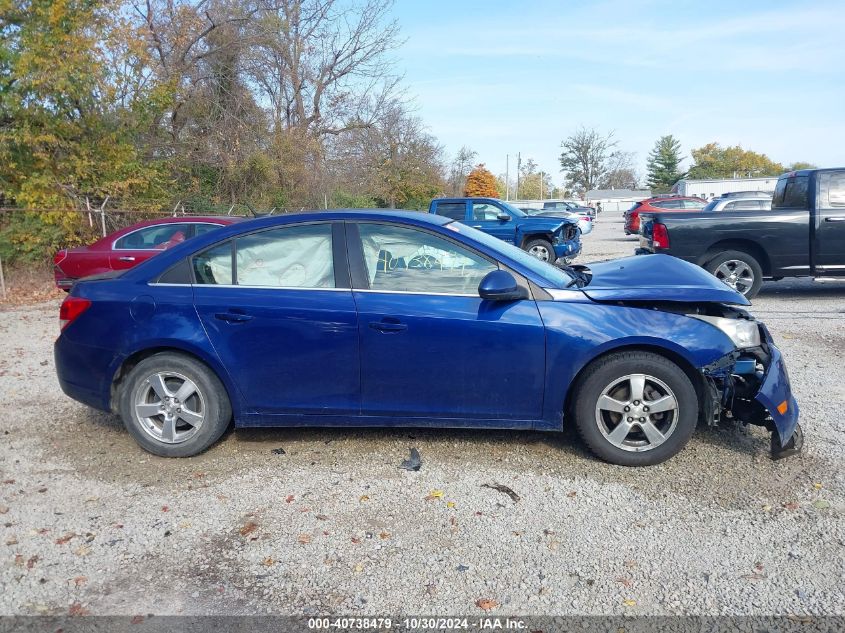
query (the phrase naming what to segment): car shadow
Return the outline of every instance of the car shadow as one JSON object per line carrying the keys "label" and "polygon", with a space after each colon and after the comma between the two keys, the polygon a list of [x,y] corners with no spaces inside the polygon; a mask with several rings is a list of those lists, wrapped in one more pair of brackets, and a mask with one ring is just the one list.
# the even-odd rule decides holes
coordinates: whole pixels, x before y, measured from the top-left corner
{"label": "car shadow", "polygon": [[[845,295],[845,279],[827,282],[817,282],[808,278],[802,278],[777,281],[765,281],[762,286],[756,298],[764,298],[769,297],[782,299],[792,297],[805,299],[822,298],[837,298]],[[840,311],[845,312],[845,308]]]}
{"label": "car shadow", "polygon": [[[533,430],[410,427],[315,427],[301,426],[279,427],[236,427],[231,423],[217,444],[234,441],[247,452],[269,451],[287,447],[294,451],[299,446],[361,442],[360,448],[367,452],[367,444],[375,448],[384,443],[408,442],[409,447],[415,443],[431,446],[465,444],[471,447],[470,453],[506,447],[510,450],[532,450],[542,446],[560,452],[562,457],[595,459],[584,445],[573,424],[566,425],[562,431],[537,431]],[[768,434],[762,430],[758,433],[738,425],[718,428],[699,426],[692,439],[720,449],[747,455],[755,455],[768,450]],[[128,436],[120,417],[116,414],[90,409],[84,422],[105,431]]]}

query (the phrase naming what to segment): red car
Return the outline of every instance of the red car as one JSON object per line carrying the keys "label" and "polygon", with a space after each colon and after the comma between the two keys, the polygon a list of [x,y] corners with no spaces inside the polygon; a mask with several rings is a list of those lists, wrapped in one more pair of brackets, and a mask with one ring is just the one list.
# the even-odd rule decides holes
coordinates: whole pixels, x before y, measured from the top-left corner
{"label": "red car", "polygon": [[626,235],[637,234],[639,230],[640,223],[639,216],[641,212],[661,211],[662,212],[677,210],[699,210],[706,206],[707,201],[696,197],[668,196],[656,196],[636,203],[624,213],[624,229]]}
{"label": "red car", "polygon": [[88,246],[61,250],[54,256],[54,274],[57,287],[67,290],[80,278],[110,271],[128,269],[172,246],[186,240],[244,219],[236,216],[192,216],[188,217],[168,217],[140,222],[111,234]]}

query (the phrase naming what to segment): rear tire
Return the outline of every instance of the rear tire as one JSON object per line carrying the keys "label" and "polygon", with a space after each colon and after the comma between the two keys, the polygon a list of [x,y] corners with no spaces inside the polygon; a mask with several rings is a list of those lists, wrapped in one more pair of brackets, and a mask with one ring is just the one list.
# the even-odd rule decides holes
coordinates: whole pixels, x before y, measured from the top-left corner
{"label": "rear tire", "polygon": [[745,252],[731,250],[723,252],[706,264],[705,269],[732,288],[750,300],[757,295],[762,285],[763,271],[757,259]]}
{"label": "rear tire", "polygon": [[677,454],[688,442],[696,427],[699,411],[699,403],[695,388],[685,373],[678,365],[662,356],[649,352],[617,352],[601,358],[590,365],[576,384],[572,404],[576,427],[585,443],[594,454],[605,461],[622,466],[644,466],[658,464]]}
{"label": "rear tire", "polygon": [[553,264],[557,258],[551,243],[544,239],[533,239],[524,244],[523,250],[540,260]]}
{"label": "rear tire", "polygon": [[120,414],[129,433],[147,451],[163,457],[189,457],[199,454],[217,441],[227,428],[232,418],[231,405],[225,388],[213,371],[204,364],[189,356],[172,352],[163,352],[142,360],[128,374],[121,387],[119,405]]}

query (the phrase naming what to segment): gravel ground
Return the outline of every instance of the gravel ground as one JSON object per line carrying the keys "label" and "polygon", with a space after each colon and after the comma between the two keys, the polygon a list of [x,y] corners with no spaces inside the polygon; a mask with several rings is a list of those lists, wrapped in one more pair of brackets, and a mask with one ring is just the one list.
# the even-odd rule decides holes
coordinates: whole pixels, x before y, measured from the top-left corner
{"label": "gravel ground", "polygon": [[[0,440],[0,614],[247,614],[482,614],[477,602],[490,599],[491,614],[845,614],[845,472],[845,285],[788,281],[766,284],[751,310],[767,322],[784,353],[802,413],[807,442],[804,455],[773,463],[768,456],[768,437],[761,429],[701,429],[683,453],[657,468],[629,469],[607,465],[589,456],[571,431],[559,435],[521,432],[381,430],[255,430],[231,432],[207,453],[193,459],[167,460],[141,452],[114,416],[94,411],[64,397],[55,380],[51,345],[57,331],[57,302],[0,312],[0,400],[4,404]],[[629,255],[636,244],[610,216],[585,241],[584,261]],[[419,449],[424,464],[418,473],[397,468],[412,446]],[[519,495],[518,501],[481,484],[505,484]]]}

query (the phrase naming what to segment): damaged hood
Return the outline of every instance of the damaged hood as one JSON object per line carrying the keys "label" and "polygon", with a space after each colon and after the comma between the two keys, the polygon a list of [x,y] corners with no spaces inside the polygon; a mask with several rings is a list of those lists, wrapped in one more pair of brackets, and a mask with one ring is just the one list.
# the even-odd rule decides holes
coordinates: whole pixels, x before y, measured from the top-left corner
{"label": "damaged hood", "polygon": [[668,255],[656,254],[635,256],[589,265],[592,277],[589,283],[581,289],[589,298],[598,301],[623,301],[628,300],[643,301],[709,302],[743,305],[751,304],[742,294],[735,291],[700,267]]}

